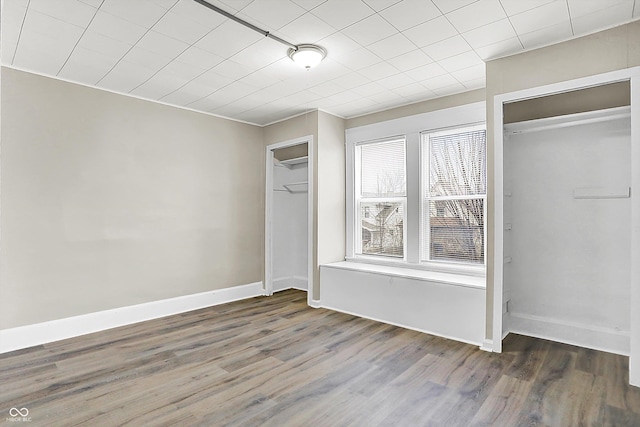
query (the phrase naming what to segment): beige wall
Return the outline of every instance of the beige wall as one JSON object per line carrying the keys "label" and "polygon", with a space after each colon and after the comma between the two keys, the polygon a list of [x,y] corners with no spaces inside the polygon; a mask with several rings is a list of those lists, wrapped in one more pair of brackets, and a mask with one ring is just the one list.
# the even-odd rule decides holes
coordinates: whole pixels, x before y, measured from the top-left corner
{"label": "beige wall", "polygon": [[[344,261],[346,252],[346,197],[345,190],[346,186],[345,167],[345,120],[323,112],[319,112],[318,129],[319,138],[317,160],[318,181],[317,190],[317,216],[318,226],[316,283],[319,283],[319,265],[339,261]],[[314,299],[320,299],[321,295],[314,291]]]}
{"label": "beige wall", "polygon": [[0,271],[0,329],[4,329],[103,310],[260,281],[263,269],[264,153],[261,128],[118,95],[2,67],[1,193],[2,197]]}
{"label": "beige wall", "polygon": [[483,102],[486,98],[484,89],[480,89],[471,91],[424,101],[383,111],[370,114],[346,120],[345,128],[347,129],[414,115],[429,112],[440,110],[476,102]]}
{"label": "beige wall", "polygon": [[[488,167],[489,186],[488,201],[488,230],[494,230],[494,214],[493,210],[494,186],[493,176],[494,172],[494,132],[493,99],[495,95],[608,72],[640,65],[640,20],[632,23],[601,32],[536,50],[488,62],[486,68],[487,81],[486,92],[487,99]],[[487,286],[487,324],[488,338],[492,338],[493,288],[493,252],[494,244],[493,235],[490,231],[488,235],[487,250],[488,257]]]}

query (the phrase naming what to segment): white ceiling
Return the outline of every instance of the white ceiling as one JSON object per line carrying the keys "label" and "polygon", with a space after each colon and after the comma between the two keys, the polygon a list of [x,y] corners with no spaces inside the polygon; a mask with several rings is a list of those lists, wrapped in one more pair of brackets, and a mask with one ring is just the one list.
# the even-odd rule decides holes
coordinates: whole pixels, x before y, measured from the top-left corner
{"label": "white ceiling", "polygon": [[213,4],[294,44],[316,43],[328,49],[328,56],[318,67],[307,72],[297,67],[287,56],[287,47],[220,15],[191,0],[3,0],[1,64],[58,78],[262,125],[317,108],[347,118],[428,99],[485,87],[485,61],[565,40],[640,18],[640,0],[208,0]]}

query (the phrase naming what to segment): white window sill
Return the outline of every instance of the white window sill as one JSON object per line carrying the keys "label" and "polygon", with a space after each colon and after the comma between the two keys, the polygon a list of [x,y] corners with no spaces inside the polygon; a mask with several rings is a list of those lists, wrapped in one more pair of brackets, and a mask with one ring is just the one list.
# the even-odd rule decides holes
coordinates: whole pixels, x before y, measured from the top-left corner
{"label": "white window sill", "polygon": [[381,274],[396,277],[402,277],[440,283],[450,285],[468,287],[482,289],[486,289],[486,280],[485,276],[476,276],[461,274],[449,273],[427,270],[366,263],[351,261],[342,261],[322,265],[322,267],[332,268]]}

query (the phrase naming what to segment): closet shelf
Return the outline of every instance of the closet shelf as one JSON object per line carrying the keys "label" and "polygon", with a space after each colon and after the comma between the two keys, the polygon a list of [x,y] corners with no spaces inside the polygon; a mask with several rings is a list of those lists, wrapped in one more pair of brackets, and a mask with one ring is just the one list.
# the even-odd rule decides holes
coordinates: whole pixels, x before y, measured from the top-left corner
{"label": "closet shelf", "polygon": [[288,168],[290,168],[295,165],[306,163],[308,163],[308,156],[302,156],[296,158],[288,159],[279,161],[279,165],[284,166]]}
{"label": "closet shelf", "polygon": [[308,188],[308,183],[307,181],[304,181],[300,182],[295,182],[284,184],[283,185],[284,188],[291,193],[306,192]]}

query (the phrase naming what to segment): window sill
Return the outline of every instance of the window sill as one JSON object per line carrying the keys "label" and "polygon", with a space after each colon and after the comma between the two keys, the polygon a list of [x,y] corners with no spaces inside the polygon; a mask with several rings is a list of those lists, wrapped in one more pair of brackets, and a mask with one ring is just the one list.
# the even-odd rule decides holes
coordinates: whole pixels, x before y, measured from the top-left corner
{"label": "window sill", "polygon": [[436,271],[411,268],[403,266],[396,266],[373,264],[348,260],[327,264],[323,264],[322,267],[332,268],[373,273],[396,277],[401,277],[421,280],[451,285],[482,289],[486,289],[486,281],[485,276],[469,275],[457,273],[448,273]]}

